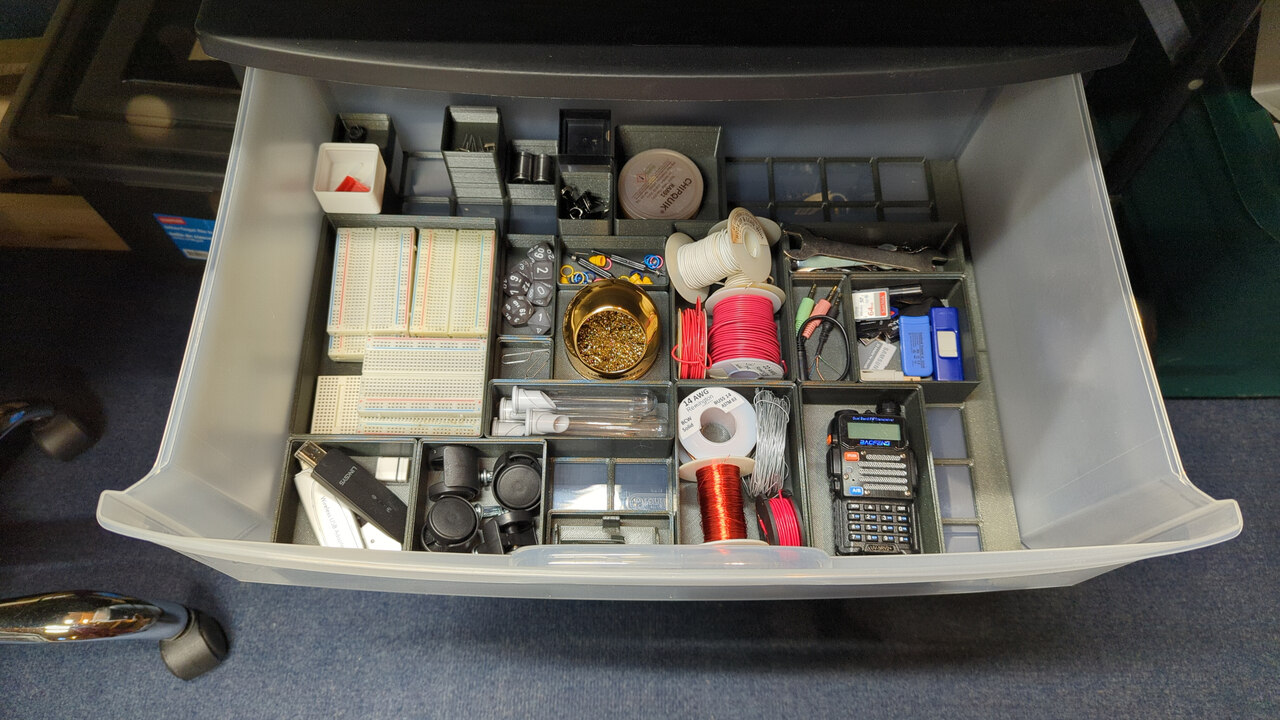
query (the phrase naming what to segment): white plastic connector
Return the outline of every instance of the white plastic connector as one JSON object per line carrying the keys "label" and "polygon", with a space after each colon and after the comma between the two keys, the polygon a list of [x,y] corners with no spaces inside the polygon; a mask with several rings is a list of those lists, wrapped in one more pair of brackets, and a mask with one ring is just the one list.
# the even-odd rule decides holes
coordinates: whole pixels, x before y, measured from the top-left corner
{"label": "white plastic connector", "polygon": [[514,413],[523,416],[531,410],[542,411],[552,411],[556,409],[556,405],[545,392],[534,390],[528,390],[516,387],[512,391],[511,406]]}
{"label": "white plastic connector", "polygon": [[569,426],[570,422],[569,417],[549,412],[534,410],[528,410],[525,417],[525,429],[527,435],[539,435],[563,433]]}
{"label": "white plastic connector", "polygon": [[374,475],[377,480],[385,482],[406,482],[408,478],[408,467],[410,463],[410,459],[406,457],[393,457],[381,456],[376,458]]}
{"label": "white plastic connector", "polygon": [[525,413],[516,411],[512,400],[508,398],[502,398],[499,402],[499,408],[498,419],[504,421],[524,423]]}
{"label": "white plastic connector", "polygon": [[493,419],[491,429],[491,436],[496,437],[513,437],[526,435],[526,423],[522,421],[506,421],[498,419]]}

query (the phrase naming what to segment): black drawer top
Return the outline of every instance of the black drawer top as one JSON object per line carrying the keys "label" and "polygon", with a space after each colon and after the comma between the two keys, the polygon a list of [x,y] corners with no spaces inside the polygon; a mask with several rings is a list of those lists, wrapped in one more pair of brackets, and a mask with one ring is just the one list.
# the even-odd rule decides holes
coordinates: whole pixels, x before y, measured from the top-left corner
{"label": "black drawer top", "polygon": [[980,3],[958,3],[953,0],[795,0],[785,3],[757,0],[667,3],[578,2],[543,0],[377,0],[319,5],[311,0],[204,0],[196,26],[206,52],[235,64],[347,82],[484,94],[611,99],[725,100],[852,96],[988,87],[1096,69],[1124,60],[1134,33],[1115,0],[986,0]]}

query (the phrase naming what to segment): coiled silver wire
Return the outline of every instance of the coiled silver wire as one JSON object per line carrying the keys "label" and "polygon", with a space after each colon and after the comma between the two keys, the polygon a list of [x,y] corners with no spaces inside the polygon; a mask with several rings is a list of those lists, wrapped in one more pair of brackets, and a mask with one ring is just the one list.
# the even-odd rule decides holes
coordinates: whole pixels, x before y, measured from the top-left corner
{"label": "coiled silver wire", "polygon": [[779,397],[769,390],[758,390],[754,397],[753,404],[757,420],[757,435],[754,473],[745,481],[747,492],[755,498],[768,498],[779,494],[789,476],[789,467],[786,457],[787,429],[790,407],[789,397]]}

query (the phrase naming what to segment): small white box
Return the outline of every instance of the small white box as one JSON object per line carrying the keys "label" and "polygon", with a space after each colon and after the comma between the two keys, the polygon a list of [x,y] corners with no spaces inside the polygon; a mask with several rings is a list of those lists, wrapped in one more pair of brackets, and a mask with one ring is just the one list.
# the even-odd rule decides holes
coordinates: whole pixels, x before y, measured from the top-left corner
{"label": "small white box", "polygon": [[[380,213],[386,178],[386,166],[378,146],[371,143],[324,143],[319,146],[313,185],[314,194],[324,210],[329,213],[347,213],[376,214]],[[366,191],[335,191],[348,175],[370,189]]]}

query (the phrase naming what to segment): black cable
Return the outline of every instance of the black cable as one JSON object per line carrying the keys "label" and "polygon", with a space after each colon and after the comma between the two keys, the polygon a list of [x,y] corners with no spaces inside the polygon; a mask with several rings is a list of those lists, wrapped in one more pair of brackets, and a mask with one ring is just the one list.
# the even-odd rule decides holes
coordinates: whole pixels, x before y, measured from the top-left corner
{"label": "black cable", "polygon": [[796,335],[797,345],[797,351],[800,368],[801,380],[810,380],[808,369],[807,352],[803,330],[812,322],[830,322],[838,329],[844,341],[846,352],[846,363],[840,376],[835,380],[839,381],[847,379],[851,371],[852,351],[847,331],[841,323],[833,317],[822,315],[807,319],[801,329]]}

